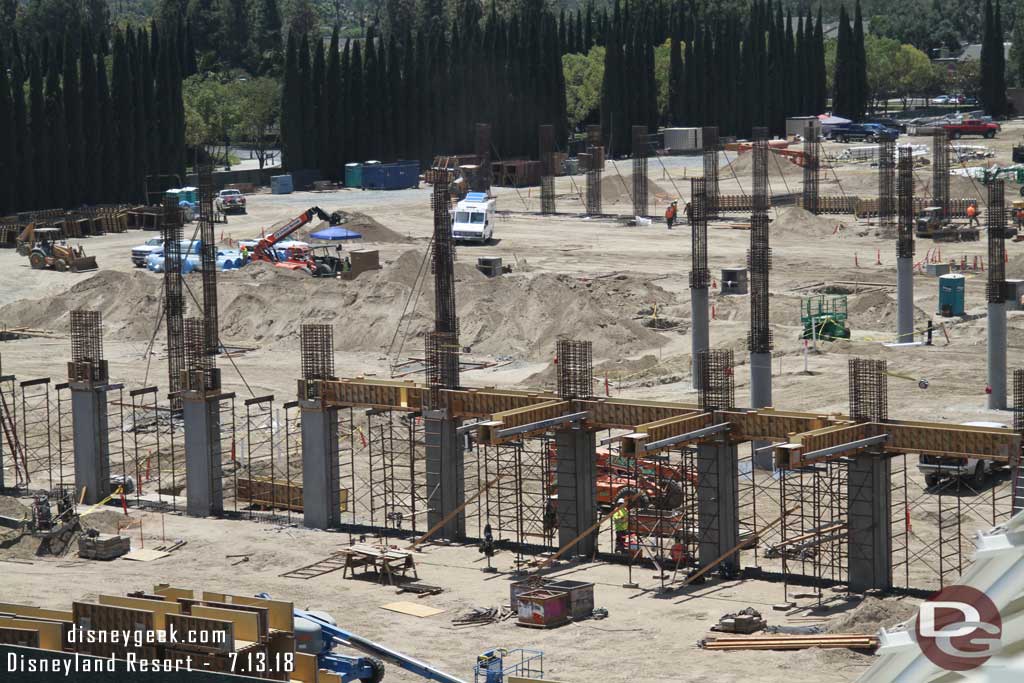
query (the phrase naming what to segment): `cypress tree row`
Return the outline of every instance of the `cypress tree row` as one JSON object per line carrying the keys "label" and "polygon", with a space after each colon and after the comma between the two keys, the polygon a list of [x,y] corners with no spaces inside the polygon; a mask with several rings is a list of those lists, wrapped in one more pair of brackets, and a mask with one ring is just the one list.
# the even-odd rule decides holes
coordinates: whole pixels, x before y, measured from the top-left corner
{"label": "cypress tree row", "polygon": [[981,51],[981,103],[986,112],[993,116],[1004,116],[1007,112],[1006,84],[1005,75],[1005,54],[1003,44],[1003,36],[1001,10],[998,0],[994,10],[990,0],[986,0]]}
{"label": "cypress tree row", "polygon": [[[434,155],[467,152],[474,148],[474,123],[492,123],[494,159],[536,155],[537,125],[554,123],[559,141],[568,137],[562,57],[578,31],[568,13],[562,18],[537,3],[525,3],[507,16],[500,16],[492,2],[485,16],[476,3],[466,3],[449,27],[438,20],[424,21],[414,29],[382,34],[372,25],[363,39],[346,41],[342,48],[334,36],[325,50],[315,37],[288,33],[282,89],[281,131],[283,163],[289,170],[318,169],[324,178],[342,179],[345,163],[372,160],[417,159],[427,164]],[[657,121],[653,68],[653,45],[645,43],[632,52],[639,72],[645,63],[651,75],[644,80],[644,110],[654,108],[654,116],[645,116],[645,121]]]}
{"label": "cypress tree row", "polygon": [[[184,174],[184,112],[181,95],[178,45],[174,38],[160,40],[156,33],[130,29],[114,33],[111,64],[107,59],[108,40],[85,29],[69,31],[54,44],[45,39],[23,49],[14,38],[0,56],[0,217],[18,212],[52,208],[74,209],[86,205],[144,201],[145,175],[160,173]],[[173,59],[165,58],[159,44],[168,45]],[[113,75],[113,89],[108,82],[108,68]]]}

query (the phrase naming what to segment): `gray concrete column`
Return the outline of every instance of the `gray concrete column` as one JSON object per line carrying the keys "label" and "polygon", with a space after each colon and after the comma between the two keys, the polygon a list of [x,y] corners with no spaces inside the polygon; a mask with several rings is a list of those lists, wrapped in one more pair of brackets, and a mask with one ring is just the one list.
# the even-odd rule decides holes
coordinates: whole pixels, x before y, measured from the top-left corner
{"label": "gray concrete column", "polygon": [[853,593],[873,589],[887,589],[892,587],[891,460],[887,455],[872,453],[850,458],[847,472],[848,586]]}
{"label": "gray concrete column", "polygon": [[197,517],[217,516],[223,513],[223,493],[220,430],[220,407],[217,398],[186,392],[182,398],[185,439],[187,515]]}
{"label": "gray concrete column", "polygon": [[988,304],[987,332],[987,382],[990,389],[987,399],[987,408],[998,410],[1005,410],[1007,406],[1007,372],[1006,368],[1007,360],[1007,327],[1006,306],[1005,302]]}
{"label": "gray concrete column", "polygon": [[[751,405],[754,409],[772,406],[772,354],[768,352],[750,352],[751,381],[750,398]],[[751,444],[754,450],[753,457],[753,466],[758,469],[771,470],[774,466],[774,460],[772,451],[767,449],[757,452],[770,442],[756,441]]]}
{"label": "gray concrete column", "polygon": [[897,341],[901,343],[914,342],[913,263],[913,259],[901,257],[897,259]]}
{"label": "gray concrete column", "polygon": [[[424,431],[426,458],[427,516],[428,527],[432,528],[465,503],[465,492],[463,442],[457,432],[457,421],[446,416],[445,411],[424,411]],[[453,540],[465,539],[465,510],[460,510],[433,536]]]}
{"label": "gray concrete column", "polygon": [[303,523],[307,528],[326,529],[339,527],[341,521],[340,502],[338,408],[324,407],[317,401],[300,401],[303,475]]}
{"label": "gray concrete column", "polygon": [[[701,568],[708,565],[739,544],[738,469],[737,447],[734,443],[699,443],[697,451],[698,477],[697,489],[698,503],[698,558]],[[717,567],[731,574],[740,569],[740,555],[736,553]]]}
{"label": "gray concrete column", "polygon": [[692,364],[691,368],[692,376],[692,385],[695,390],[699,390],[698,381],[698,354],[709,349],[709,293],[707,288],[691,288],[691,346]]}
{"label": "gray concrete column", "polygon": [[[558,545],[562,548],[597,521],[596,482],[596,433],[580,429],[558,430],[555,435],[556,455],[557,460],[556,481],[558,496],[557,516],[558,522]],[[592,533],[581,539],[569,553],[569,555],[592,556],[597,547],[597,529]]]}
{"label": "gray concrete column", "polygon": [[72,383],[71,388],[71,396],[76,496],[81,496],[83,487],[85,490],[84,503],[95,504],[110,495],[109,442],[107,404],[107,392],[105,388],[96,388],[88,384]]}

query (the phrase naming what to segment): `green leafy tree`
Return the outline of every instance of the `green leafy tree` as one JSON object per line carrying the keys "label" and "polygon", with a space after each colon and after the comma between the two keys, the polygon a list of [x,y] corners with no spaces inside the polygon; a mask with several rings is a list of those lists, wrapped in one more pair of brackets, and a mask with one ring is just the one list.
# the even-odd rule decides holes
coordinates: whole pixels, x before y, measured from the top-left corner
{"label": "green leafy tree", "polygon": [[[234,96],[238,83],[230,85],[223,83],[217,76],[197,75],[185,80],[182,88],[183,102],[186,114],[185,123],[186,143],[190,146],[204,149],[207,155],[213,158],[222,147],[224,142],[240,126],[241,116],[240,109],[242,105]],[[227,149],[224,150],[226,162]]]}
{"label": "green leafy tree", "polygon": [[227,88],[227,94],[235,101],[234,128],[233,138],[246,141],[255,154],[261,169],[266,165],[270,151],[277,147],[281,106],[281,87],[275,79],[264,77],[233,82]]}
{"label": "green leafy tree", "polygon": [[566,88],[566,105],[568,117],[568,124],[571,130],[576,130],[580,124],[591,119],[594,113],[599,110],[601,103],[601,88],[604,75],[605,47],[594,46],[585,54],[568,54],[562,57]]}

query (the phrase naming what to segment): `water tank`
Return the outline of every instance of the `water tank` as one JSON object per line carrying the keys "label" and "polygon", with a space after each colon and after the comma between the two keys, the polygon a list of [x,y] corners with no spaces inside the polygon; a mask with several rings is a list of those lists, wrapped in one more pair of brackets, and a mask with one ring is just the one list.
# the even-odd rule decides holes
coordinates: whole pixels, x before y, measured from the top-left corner
{"label": "water tank", "polygon": [[362,188],[362,165],[354,162],[346,164],[345,169],[345,176],[344,183],[346,187],[355,188]]}
{"label": "water tank", "polygon": [[965,277],[960,274],[947,274],[939,277],[939,314],[944,317],[962,316],[964,312],[965,290]]}
{"label": "water tank", "polygon": [[286,175],[271,176],[271,188],[272,194],[289,194],[293,192],[293,183],[291,175],[286,174]]}

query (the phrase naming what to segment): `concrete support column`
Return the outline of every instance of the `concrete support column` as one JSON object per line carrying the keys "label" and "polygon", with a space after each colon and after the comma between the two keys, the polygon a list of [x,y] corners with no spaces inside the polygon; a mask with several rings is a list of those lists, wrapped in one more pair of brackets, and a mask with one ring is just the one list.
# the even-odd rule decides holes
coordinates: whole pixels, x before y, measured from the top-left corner
{"label": "concrete support column", "polygon": [[[445,411],[424,411],[424,432],[426,456],[427,514],[427,527],[432,528],[465,503],[465,492],[463,442],[457,431],[457,421],[446,416]],[[458,514],[453,515],[433,537],[460,540],[465,539],[465,510],[459,510]]]}
{"label": "concrete support column", "polygon": [[85,488],[84,504],[95,504],[110,495],[109,444],[107,402],[107,392],[105,388],[97,388],[87,383],[71,383],[71,396],[76,496],[80,496]]}
{"label": "concrete support column", "polygon": [[695,390],[699,390],[698,381],[698,354],[709,349],[709,293],[707,288],[691,288],[691,325],[692,385]]}
{"label": "concrete support column", "polygon": [[897,341],[901,343],[909,343],[914,341],[914,314],[913,291],[913,258],[898,257],[897,262]]}
{"label": "concrete support column", "polygon": [[218,399],[198,392],[185,392],[182,398],[185,438],[187,515],[197,517],[217,516],[223,513],[223,493],[220,430],[220,409]]}
{"label": "concrete support column", "polygon": [[[698,474],[697,494],[698,498],[698,563],[703,567],[708,565],[737,545],[739,541],[738,480],[738,467],[737,448],[735,444],[720,442],[699,444],[697,452]],[[730,574],[738,571],[740,567],[740,557],[738,552],[720,564],[720,569]]]}
{"label": "concrete support column", "polygon": [[1005,410],[1007,406],[1007,383],[1006,379],[1007,349],[1006,343],[1007,329],[1006,306],[1005,302],[988,304],[987,332],[987,367],[988,371],[987,382],[990,392],[987,398],[987,408],[997,410]]}
{"label": "concrete support column", "polygon": [[872,589],[887,589],[892,587],[891,489],[891,460],[887,455],[872,453],[850,458],[848,466],[847,483],[848,505],[847,523],[848,529],[848,582],[851,592],[861,592]]}
{"label": "concrete support column", "polygon": [[338,412],[337,408],[324,407],[317,401],[300,401],[303,475],[303,523],[307,528],[326,529],[339,527],[341,518],[340,502]]}
{"label": "concrete support column", "polygon": [[[750,394],[751,407],[755,409],[772,406],[772,354],[768,352],[750,352],[751,385]],[[760,469],[769,470],[773,469],[774,463],[772,451],[767,449],[758,451],[770,443],[762,441],[756,441],[751,444],[754,450],[753,457],[753,467]]]}
{"label": "concrete support column", "polygon": [[[557,430],[555,437],[557,465],[556,480],[558,495],[557,515],[559,536],[558,547],[564,546],[597,521],[596,482],[596,433],[578,429]],[[597,547],[597,529],[592,533],[578,541],[573,549],[569,550],[569,555],[592,556]]]}

